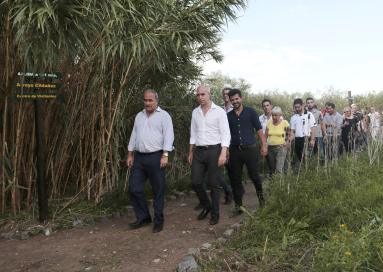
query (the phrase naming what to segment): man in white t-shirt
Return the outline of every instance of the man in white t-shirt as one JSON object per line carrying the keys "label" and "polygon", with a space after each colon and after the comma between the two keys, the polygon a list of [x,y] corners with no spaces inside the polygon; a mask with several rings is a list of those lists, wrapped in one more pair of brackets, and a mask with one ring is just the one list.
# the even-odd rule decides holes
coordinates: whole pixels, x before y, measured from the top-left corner
{"label": "man in white t-shirt", "polygon": [[259,120],[262,126],[262,129],[265,134],[267,122],[271,119],[271,111],[273,107],[272,104],[271,100],[270,100],[266,98],[262,100],[261,105],[262,108],[264,112],[263,114],[259,116]]}
{"label": "man in white t-shirt", "polygon": [[[262,100],[261,105],[262,108],[264,113],[258,117],[261,124],[263,133],[265,133],[267,124],[268,121],[271,120],[271,112],[273,107],[272,103],[270,99],[265,98],[265,99]],[[272,164],[269,156],[267,155],[266,154],[265,159],[266,161],[269,169],[268,176],[271,177],[273,173],[271,169],[272,169]]]}
{"label": "man in white t-shirt", "polygon": [[314,115],[310,112],[304,109],[303,100],[299,98],[294,100],[293,105],[295,113],[291,118],[290,123],[290,128],[291,128],[290,132],[289,141],[295,141],[294,146],[294,150],[297,157],[299,161],[302,161],[306,153],[308,145],[307,145],[309,140],[309,145],[312,147],[315,145],[315,128],[316,124]]}

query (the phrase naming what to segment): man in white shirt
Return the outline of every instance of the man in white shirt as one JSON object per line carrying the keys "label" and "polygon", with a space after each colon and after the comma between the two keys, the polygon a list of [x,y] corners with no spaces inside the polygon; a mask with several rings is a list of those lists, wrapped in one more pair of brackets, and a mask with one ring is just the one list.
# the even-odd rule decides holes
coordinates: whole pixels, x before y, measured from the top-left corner
{"label": "man in white shirt", "polygon": [[153,193],[154,221],[153,232],[159,232],[163,229],[164,217],[163,213],[164,205],[165,183],[165,168],[168,163],[168,152],[173,150],[174,133],[173,130],[172,120],[169,114],[158,106],[158,94],[153,90],[149,89],[144,92],[144,103],[145,109],[136,115],[134,125],[128,147],[128,151],[127,166],[132,169],[129,179],[129,190],[131,202],[135,212],[136,217],[136,221],[129,224],[130,229],[136,229],[151,223],[151,218],[147,204],[144,191],[144,186],[146,179],[149,179],[152,187]]}
{"label": "man in white shirt", "polygon": [[[221,168],[226,162],[227,152],[230,142],[230,133],[229,126],[226,114],[224,110],[212,102],[210,96],[210,88],[206,86],[202,85],[197,88],[197,100],[200,106],[194,109],[192,113],[190,137],[190,146],[188,160],[191,165],[192,185],[203,208],[197,219],[203,221],[211,211],[211,217],[209,223],[213,225],[217,224],[219,220],[219,202],[220,186],[217,177]],[[208,175],[207,184],[211,191],[211,202],[203,185],[203,179],[206,168]]]}
{"label": "man in white shirt", "polygon": [[259,120],[262,126],[262,130],[264,134],[266,131],[267,122],[270,120],[271,116],[271,111],[273,107],[272,104],[271,100],[266,98],[267,99],[263,99],[261,103],[261,106],[264,112],[263,114],[259,116]]}
{"label": "man in white shirt", "polygon": [[316,124],[314,115],[310,112],[304,109],[303,100],[299,98],[294,100],[293,105],[295,113],[291,118],[290,123],[290,129],[291,127],[289,138],[289,142],[294,141],[294,150],[298,160],[301,162],[306,154],[308,146],[307,143],[309,141],[310,146],[314,148],[315,142],[315,128]]}
{"label": "man in white shirt", "polygon": [[[265,134],[266,130],[267,123],[271,118],[272,117],[271,112],[273,108],[273,106],[271,100],[267,98],[266,98],[261,101],[261,106],[263,110],[264,113],[258,117],[261,124],[263,133]],[[265,158],[267,163],[268,169],[268,175],[266,174],[270,179],[272,175],[273,174],[271,168],[272,170],[272,164],[269,155],[266,155]],[[281,119],[283,119],[282,117],[281,115]]]}
{"label": "man in white shirt", "polygon": [[233,106],[230,101],[229,95],[228,95],[231,89],[232,88],[226,87],[222,90],[222,95],[224,103],[223,108],[224,109],[226,113],[228,113],[233,110]]}
{"label": "man in white shirt", "polygon": [[379,139],[380,137],[380,131],[381,117],[379,112],[374,109],[376,108],[372,107],[371,106],[369,115],[370,119],[370,132],[372,139]]}

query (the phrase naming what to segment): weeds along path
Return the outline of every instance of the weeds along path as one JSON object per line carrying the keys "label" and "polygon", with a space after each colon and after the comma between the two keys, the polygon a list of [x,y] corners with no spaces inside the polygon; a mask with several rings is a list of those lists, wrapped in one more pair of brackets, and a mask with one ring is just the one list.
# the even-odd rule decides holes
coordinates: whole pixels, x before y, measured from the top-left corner
{"label": "weeds along path", "polygon": [[[189,248],[200,247],[203,243],[213,241],[217,238],[231,225],[239,221],[241,217],[230,218],[231,205],[221,205],[221,215],[219,224],[213,227],[208,224],[208,219],[201,221],[196,220],[197,212],[192,209],[197,203],[197,199],[193,197],[184,197],[186,199],[167,202],[165,210],[165,226],[163,231],[157,234],[152,233],[150,225],[137,230],[128,230],[128,223],[134,220],[133,212],[125,217],[82,228],[59,231],[48,237],[41,235],[36,236],[28,240],[0,240],[0,250],[1,254],[0,263],[0,271],[113,271],[132,271],[136,272],[161,271],[173,271],[178,263],[187,252]],[[246,183],[246,189],[245,202],[249,209],[254,209],[256,201],[255,191],[251,183]]]}

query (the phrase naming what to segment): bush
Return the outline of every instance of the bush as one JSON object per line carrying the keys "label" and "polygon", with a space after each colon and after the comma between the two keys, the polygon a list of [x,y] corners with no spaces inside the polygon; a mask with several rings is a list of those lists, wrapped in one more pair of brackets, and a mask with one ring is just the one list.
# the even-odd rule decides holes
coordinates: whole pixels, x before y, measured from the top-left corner
{"label": "bush", "polygon": [[221,271],[227,269],[227,264],[222,263],[219,259],[232,260],[229,264],[233,270],[236,262],[242,262],[258,271],[368,271],[383,271],[382,245],[383,235],[383,226],[381,218],[383,213],[383,184],[379,181],[383,171],[381,167],[369,166],[367,156],[361,155],[356,161],[345,157],[341,159],[337,165],[330,168],[323,168],[318,171],[310,170],[297,176],[288,176],[276,178],[270,182],[270,188],[271,194],[268,198],[266,207],[256,212],[253,217],[247,218],[243,227],[232,240],[222,255],[210,261],[201,258],[201,265],[208,271]]}

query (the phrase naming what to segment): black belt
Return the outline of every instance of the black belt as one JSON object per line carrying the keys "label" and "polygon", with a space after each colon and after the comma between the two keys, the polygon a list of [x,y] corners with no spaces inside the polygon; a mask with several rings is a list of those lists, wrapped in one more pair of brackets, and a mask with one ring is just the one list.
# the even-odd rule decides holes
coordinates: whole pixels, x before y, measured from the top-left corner
{"label": "black belt", "polygon": [[160,151],[150,152],[145,153],[141,152],[135,151],[136,154],[141,155],[151,155],[155,154],[162,153],[162,150],[158,150]]}
{"label": "black belt", "polygon": [[244,150],[256,147],[256,144],[251,144],[249,145],[232,145],[229,147],[234,148],[235,148],[241,151]]}
{"label": "black belt", "polygon": [[196,146],[197,149],[201,149],[205,150],[212,149],[216,148],[221,147],[221,144],[218,144],[214,145],[210,145]]}

